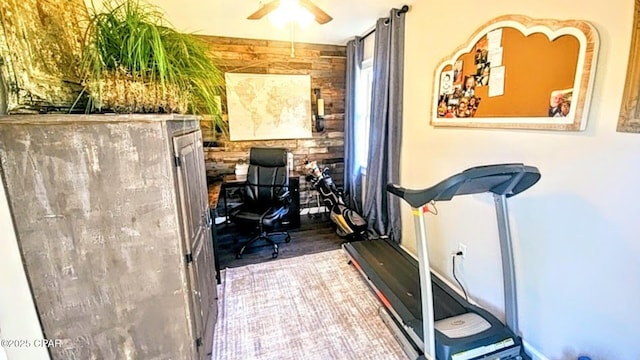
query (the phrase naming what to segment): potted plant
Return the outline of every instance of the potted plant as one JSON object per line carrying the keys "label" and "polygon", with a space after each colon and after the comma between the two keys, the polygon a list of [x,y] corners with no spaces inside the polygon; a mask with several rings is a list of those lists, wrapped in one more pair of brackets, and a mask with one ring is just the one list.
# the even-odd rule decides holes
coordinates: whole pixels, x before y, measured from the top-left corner
{"label": "potted plant", "polygon": [[226,124],[221,117],[219,105],[224,79],[223,74],[213,61],[202,41],[191,34],[180,33],[170,26],[159,9],[151,5],[141,3],[137,0],[108,0],[103,3],[100,11],[92,4],[90,12],[90,20],[86,32],[82,61],[85,89],[89,97],[88,101],[91,111],[113,111],[119,113],[186,113],[206,115],[212,119],[215,126],[226,132]]}

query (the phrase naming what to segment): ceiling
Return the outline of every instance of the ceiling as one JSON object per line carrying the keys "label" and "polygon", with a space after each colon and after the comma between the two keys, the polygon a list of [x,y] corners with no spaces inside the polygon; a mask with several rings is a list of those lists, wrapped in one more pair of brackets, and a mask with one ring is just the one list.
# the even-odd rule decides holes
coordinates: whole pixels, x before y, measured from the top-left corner
{"label": "ceiling", "polygon": [[[289,28],[280,29],[273,25],[266,17],[260,20],[246,20],[247,16],[258,10],[261,5],[261,0],[147,0],[165,11],[168,19],[174,27],[181,31],[199,34],[243,38],[291,41],[291,36]],[[312,0],[316,5],[332,16],[333,20],[323,25],[314,22],[306,29],[296,28],[294,37],[296,42],[343,45],[356,35],[363,35],[374,27],[377,19],[388,15],[391,8],[399,8],[403,5],[410,5],[417,0]],[[269,0],[262,0],[263,4]]]}

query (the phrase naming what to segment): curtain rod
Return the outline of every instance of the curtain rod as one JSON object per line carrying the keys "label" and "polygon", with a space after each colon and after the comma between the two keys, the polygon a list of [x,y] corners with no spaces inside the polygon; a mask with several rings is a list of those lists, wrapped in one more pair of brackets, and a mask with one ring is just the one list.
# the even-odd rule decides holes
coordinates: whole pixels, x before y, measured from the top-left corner
{"label": "curtain rod", "polygon": [[[398,15],[399,14],[405,13],[409,11],[409,6],[407,5],[403,5],[401,9],[398,11]],[[369,36],[375,32],[375,27],[361,37],[360,41],[362,41]]]}

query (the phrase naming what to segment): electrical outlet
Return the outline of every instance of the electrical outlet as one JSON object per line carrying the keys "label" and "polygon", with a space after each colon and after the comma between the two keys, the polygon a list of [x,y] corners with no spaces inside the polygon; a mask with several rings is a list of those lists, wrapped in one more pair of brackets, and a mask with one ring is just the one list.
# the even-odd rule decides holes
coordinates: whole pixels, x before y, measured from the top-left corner
{"label": "electrical outlet", "polygon": [[458,251],[462,253],[461,258],[466,258],[467,254],[467,248],[466,244],[460,243],[459,242],[459,246]]}

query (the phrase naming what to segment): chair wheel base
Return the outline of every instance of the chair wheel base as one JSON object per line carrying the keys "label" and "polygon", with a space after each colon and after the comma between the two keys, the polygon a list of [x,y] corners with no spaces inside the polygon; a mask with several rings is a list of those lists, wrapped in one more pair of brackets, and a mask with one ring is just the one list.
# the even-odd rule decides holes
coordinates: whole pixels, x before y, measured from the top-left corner
{"label": "chair wheel base", "polygon": [[279,253],[279,249],[278,244],[274,243],[274,241],[269,238],[269,235],[275,235],[279,234],[282,235],[286,235],[285,242],[288,243],[291,241],[291,236],[286,232],[281,233],[263,233],[259,236],[256,237],[245,243],[241,249],[236,253],[235,258],[237,259],[241,259],[245,251],[250,248],[250,245],[259,240],[266,240],[270,245],[271,243],[273,247],[272,258],[274,259],[278,257]]}

